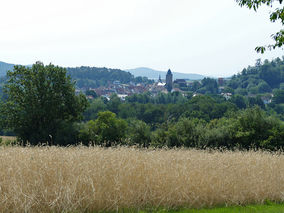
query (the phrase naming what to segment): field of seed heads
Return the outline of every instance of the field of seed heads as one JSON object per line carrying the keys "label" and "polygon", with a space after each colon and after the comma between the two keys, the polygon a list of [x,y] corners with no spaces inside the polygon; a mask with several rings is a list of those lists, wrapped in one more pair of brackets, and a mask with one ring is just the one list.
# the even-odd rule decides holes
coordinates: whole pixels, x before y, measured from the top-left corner
{"label": "field of seed heads", "polygon": [[284,202],[284,155],[280,153],[228,151],[203,151],[183,149],[171,149],[149,150],[130,148],[124,148],[74,147],[63,148],[57,147],[8,147],[2,146],[0,150],[0,212],[71,212],[116,211],[122,209],[131,209],[166,208],[170,209],[181,208],[196,208],[233,205],[257,204],[263,203],[267,200],[279,202]]}

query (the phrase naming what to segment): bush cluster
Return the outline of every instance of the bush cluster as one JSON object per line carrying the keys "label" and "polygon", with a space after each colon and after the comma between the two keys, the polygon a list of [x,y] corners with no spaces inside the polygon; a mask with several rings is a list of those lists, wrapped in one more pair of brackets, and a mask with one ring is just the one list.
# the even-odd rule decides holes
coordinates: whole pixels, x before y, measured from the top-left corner
{"label": "bush cluster", "polygon": [[97,120],[92,120],[83,125],[79,126],[78,137],[78,141],[86,145],[90,143],[103,146],[124,145],[133,145],[143,147],[191,147],[203,149],[208,148],[249,149],[254,148],[259,149],[270,149],[268,150],[281,149],[284,144],[284,126],[281,121],[273,117],[266,115],[265,112],[258,107],[254,107],[231,114],[227,117],[223,117],[219,119],[215,119],[208,122],[202,119],[181,117],[177,122],[164,123],[152,132],[149,125],[142,121],[133,119],[125,120],[117,118],[115,114],[108,111],[99,113]]}

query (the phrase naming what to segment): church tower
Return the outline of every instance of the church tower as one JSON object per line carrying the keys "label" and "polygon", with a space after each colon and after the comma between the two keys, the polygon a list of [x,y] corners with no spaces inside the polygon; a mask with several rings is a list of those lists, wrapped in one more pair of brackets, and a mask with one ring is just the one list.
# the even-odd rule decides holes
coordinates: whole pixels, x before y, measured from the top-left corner
{"label": "church tower", "polygon": [[159,74],[159,78],[158,83],[162,83],[161,76]]}
{"label": "church tower", "polygon": [[173,87],[173,75],[170,69],[169,69],[166,76],[166,87],[169,92],[171,92],[171,91]]}

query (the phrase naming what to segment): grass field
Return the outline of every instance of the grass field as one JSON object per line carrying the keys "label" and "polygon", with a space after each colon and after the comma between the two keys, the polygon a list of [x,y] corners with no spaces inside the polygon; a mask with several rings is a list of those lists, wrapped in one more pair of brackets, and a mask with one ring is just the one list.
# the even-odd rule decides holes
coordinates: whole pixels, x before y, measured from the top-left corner
{"label": "grass field", "polygon": [[73,212],[116,211],[122,209],[132,209],[139,210],[155,208],[177,209],[184,208],[204,208],[231,205],[261,204],[268,200],[278,202],[284,202],[284,155],[261,152],[229,152],[186,150],[141,150],[130,148],[107,149],[94,147],[71,147],[67,148],[49,147],[8,147],[2,146],[0,150],[0,212]]}
{"label": "grass field", "polygon": [[1,140],[0,146],[1,145],[5,145],[13,143],[17,140],[17,138],[13,136],[0,136]]}

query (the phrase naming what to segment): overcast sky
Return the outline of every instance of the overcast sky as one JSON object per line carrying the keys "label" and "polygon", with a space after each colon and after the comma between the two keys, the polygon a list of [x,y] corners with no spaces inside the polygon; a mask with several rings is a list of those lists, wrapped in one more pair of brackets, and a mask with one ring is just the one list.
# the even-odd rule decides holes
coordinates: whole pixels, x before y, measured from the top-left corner
{"label": "overcast sky", "polygon": [[166,70],[170,67],[174,72],[195,73],[211,76],[229,76],[238,72],[249,65],[254,65],[256,58],[266,58],[270,59],[283,56],[283,48],[263,55],[255,53],[254,48],[259,45],[273,43],[269,36],[282,28],[279,23],[274,24],[269,21],[269,7],[256,12],[238,6],[235,0],[50,0],[46,1],[40,0],[5,0],[0,2],[0,61],[21,64],[31,64],[39,60],[46,64],[51,63],[62,66],[93,66],[126,69],[140,67],[148,67],[159,70]]}

